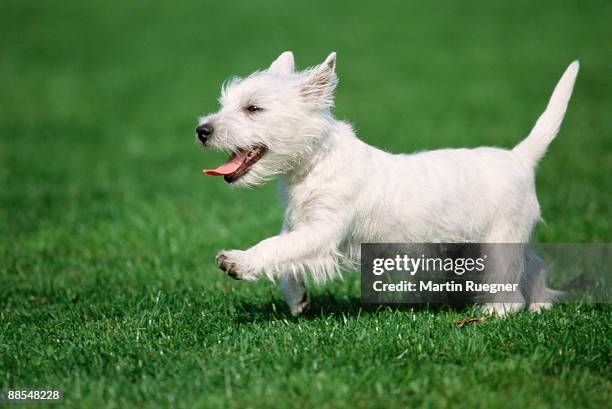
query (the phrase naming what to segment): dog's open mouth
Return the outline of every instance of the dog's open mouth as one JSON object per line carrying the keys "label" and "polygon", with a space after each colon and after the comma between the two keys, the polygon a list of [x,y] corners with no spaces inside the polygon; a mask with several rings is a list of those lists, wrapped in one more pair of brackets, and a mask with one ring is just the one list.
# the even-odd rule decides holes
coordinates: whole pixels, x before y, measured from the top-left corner
{"label": "dog's open mouth", "polygon": [[211,170],[203,170],[204,173],[215,176],[224,176],[225,182],[232,183],[240,177],[249,171],[250,168],[264,155],[267,150],[267,148],[263,146],[255,146],[255,147],[239,149],[238,151],[231,154],[227,161],[215,169]]}

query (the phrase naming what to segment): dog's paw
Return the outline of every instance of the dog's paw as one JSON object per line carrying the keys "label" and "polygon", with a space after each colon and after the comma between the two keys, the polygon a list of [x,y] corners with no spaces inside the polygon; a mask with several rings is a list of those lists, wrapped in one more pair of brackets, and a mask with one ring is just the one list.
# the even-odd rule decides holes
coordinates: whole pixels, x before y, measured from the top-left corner
{"label": "dog's paw", "polygon": [[221,270],[225,272],[231,277],[235,279],[240,279],[237,274],[236,270],[236,266],[234,262],[229,261],[227,256],[222,252],[217,255],[215,260],[217,265]]}
{"label": "dog's paw", "polygon": [[237,250],[224,250],[219,253],[216,258],[216,265],[229,276],[237,280],[244,280],[251,281],[256,279],[256,276],[253,270],[248,267],[248,263],[245,258],[245,251]]}
{"label": "dog's paw", "polygon": [[553,304],[548,302],[546,303],[531,303],[529,306],[529,311],[534,312],[541,312],[548,309],[552,308]]}
{"label": "dog's paw", "polygon": [[310,305],[309,300],[307,293],[304,293],[304,294],[301,300],[297,302],[288,305],[290,312],[292,316],[296,317],[300,315],[306,311]]}
{"label": "dog's paw", "polygon": [[496,316],[500,318],[504,317],[508,315],[522,310],[526,306],[522,303],[488,303],[483,305],[483,310],[484,314]]}

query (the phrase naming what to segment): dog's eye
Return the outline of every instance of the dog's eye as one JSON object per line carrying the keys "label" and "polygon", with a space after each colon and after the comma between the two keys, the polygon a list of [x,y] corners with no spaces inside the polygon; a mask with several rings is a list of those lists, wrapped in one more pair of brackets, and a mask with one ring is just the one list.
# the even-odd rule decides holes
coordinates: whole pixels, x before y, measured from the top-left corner
{"label": "dog's eye", "polygon": [[255,105],[250,105],[245,109],[249,112],[255,112],[262,111],[263,109]]}

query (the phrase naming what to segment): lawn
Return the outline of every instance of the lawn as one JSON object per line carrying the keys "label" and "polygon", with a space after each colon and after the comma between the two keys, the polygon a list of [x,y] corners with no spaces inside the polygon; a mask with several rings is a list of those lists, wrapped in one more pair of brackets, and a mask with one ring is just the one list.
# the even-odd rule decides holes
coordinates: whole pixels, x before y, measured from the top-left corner
{"label": "lawn", "polygon": [[320,63],[330,51],[338,51],[339,84],[335,114],[351,121],[364,141],[392,151],[487,145],[511,147],[527,134],[564,69],[575,58],[583,64],[564,126],[540,166],[537,184],[544,220],[533,239],[540,242],[610,242],[612,238],[612,73],[612,5],[609,1],[421,2],[230,2],[142,2],[5,0],[0,5],[0,388],[63,388],[63,406],[84,408],[171,407],[299,408],[514,407],[560,408],[607,407],[612,397],[612,309],[607,305],[559,305],[539,315],[525,313],[460,328],[452,322],[479,314],[476,309],[361,307],[357,275],[313,289],[313,309],[301,318],[288,316],[276,286],[266,280],[252,284],[232,281],[214,267],[214,255],[222,248],[246,248],[280,229],[282,211],[275,198],[275,183],[253,190],[231,190],[221,179],[201,175],[200,169],[221,163],[225,155],[201,151],[194,141],[195,116],[214,110],[222,80],[266,67],[281,51],[292,49],[301,68]]}

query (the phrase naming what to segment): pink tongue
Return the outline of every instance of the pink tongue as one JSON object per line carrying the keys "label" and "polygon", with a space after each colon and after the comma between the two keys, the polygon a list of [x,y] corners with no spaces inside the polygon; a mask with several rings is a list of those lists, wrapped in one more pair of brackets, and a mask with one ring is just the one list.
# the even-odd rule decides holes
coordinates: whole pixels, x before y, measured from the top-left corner
{"label": "pink tongue", "polygon": [[203,172],[209,175],[218,176],[223,176],[228,175],[235,172],[242,164],[245,160],[250,150],[246,149],[241,151],[237,154],[232,154],[228,160],[217,168],[213,170],[204,169]]}

